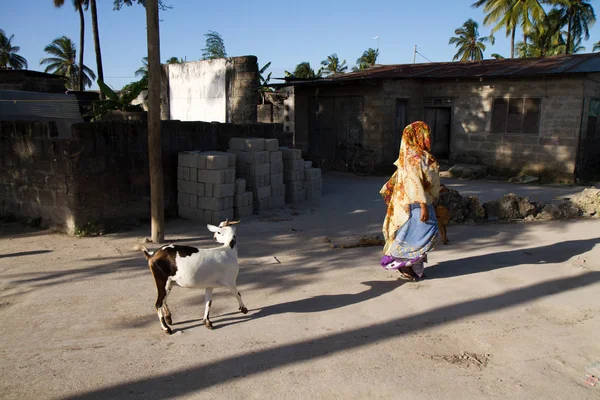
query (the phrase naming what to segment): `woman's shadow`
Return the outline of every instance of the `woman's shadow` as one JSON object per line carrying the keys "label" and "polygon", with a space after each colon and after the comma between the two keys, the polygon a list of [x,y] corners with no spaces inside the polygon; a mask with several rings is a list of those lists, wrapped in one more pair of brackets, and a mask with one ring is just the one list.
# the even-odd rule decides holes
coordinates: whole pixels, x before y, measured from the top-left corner
{"label": "woman's shadow", "polygon": [[570,259],[575,256],[588,252],[593,249],[596,244],[600,243],[600,238],[595,238],[591,239],[564,241],[545,246],[507,251],[470,257],[447,261],[443,261],[425,269],[428,279],[446,278],[459,276],[505,268],[525,264],[553,264],[562,263]]}
{"label": "woman's shadow", "polygon": [[[260,309],[251,310],[249,315],[232,316],[239,313],[230,313],[222,315],[226,318],[220,318],[213,320],[215,329],[237,324],[243,322],[280,314],[291,313],[312,313],[332,310],[363,302],[380,296],[390,292],[399,287],[406,281],[400,279],[391,281],[374,281],[362,282],[363,285],[368,286],[367,290],[358,293],[352,294],[320,295],[308,298],[267,306]],[[182,331],[204,325],[199,319],[200,323],[180,328]],[[173,325],[183,324],[197,321],[184,321]]]}

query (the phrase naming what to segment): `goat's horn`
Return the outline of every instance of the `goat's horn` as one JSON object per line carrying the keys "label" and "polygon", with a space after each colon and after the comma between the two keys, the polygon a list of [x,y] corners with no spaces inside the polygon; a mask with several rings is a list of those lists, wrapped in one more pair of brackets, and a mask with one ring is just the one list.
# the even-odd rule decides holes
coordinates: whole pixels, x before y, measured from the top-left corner
{"label": "goat's horn", "polygon": [[228,225],[235,225],[240,223],[241,221],[239,220],[237,221],[232,221],[228,222]]}

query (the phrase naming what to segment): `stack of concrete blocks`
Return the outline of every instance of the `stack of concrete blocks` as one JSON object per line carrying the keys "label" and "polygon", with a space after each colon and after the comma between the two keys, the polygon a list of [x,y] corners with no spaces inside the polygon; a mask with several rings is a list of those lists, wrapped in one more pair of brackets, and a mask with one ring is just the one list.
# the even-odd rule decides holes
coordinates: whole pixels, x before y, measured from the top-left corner
{"label": "stack of concrete blocks", "polygon": [[312,162],[306,160],[305,165],[305,173],[304,188],[306,192],[306,200],[310,203],[314,205],[320,205],[320,200],[322,193],[322,176],[321,169],[312,167]]}
{"label": "stack of concrete blocks", "polygon": [[269,150],[270,172],[271,190],[272,196],[270,202],[270,206],[272,209],[283,208],[286,202],[285,195],[284,172],[283,153],[279,149],[279,143],[277,139],[267,139],[265,144],[268,152]]}
{"label": "stack of concrete blocks", "polygon": [[178,160],[178,201],[180,217],[199,221],[215,225],[227,219],[233,220],[234,216],[235,173],[236,158],[235,154],[220,152],[180,152]]}
{"label": "stack of concrete blocks", "polygon": [[271,208],[271,199],[272,195],[269,153],[266,149],[267,147],[266,140],[257,138],[232,138],[229,142],[229,147],[228,152],[236,155],[236,171],[237,177],[245,180],[246,189],[252,193],[252,202],[253,210],[257,213]]}
{"label": "stack of concrete blocks", "polygon": [[305,173],[305,162],[302,158],[302,154],[301,149],[292,149],[285,147],[279,147],[282,154],[284,170],[285,194],[286,203],[295,204],[306,200],[306,191],[304,187]]}
{"label": "stack of concrete blocks", "polygon": [[250,216],[253,214],[253,193],[247,190],[246,183],[246,179],[242,178],[237,178],[235,181],[235,187],[234,210],[234,219],[239,220],[242,218]]}

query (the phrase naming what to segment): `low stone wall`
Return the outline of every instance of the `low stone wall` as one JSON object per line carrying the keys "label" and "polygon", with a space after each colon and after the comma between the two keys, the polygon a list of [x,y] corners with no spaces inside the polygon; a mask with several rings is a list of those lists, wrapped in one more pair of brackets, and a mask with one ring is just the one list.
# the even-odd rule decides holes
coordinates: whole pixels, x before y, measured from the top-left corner
{"label": "low stone wall", "polygon": [[[147,135],[147,125],[142,122],[119,122],[113,121],[75,124],[71,138],[56,138],[56,128],[53,122],[1,121],[0,129],[0,212],[13,214],[20,217],[41,218],[43,226],[54,226],[71,234],[88,223],[96,225],[136,223],[142,218],[148,218],[150,206]],[[226,150],[231,137],[251,137],[278,138],[284,145],[292,141],[282,133],[283,126],[278,124],[258,124],[240,125],[198,122],[163,121],[161,125],[166,216],[177,215],[177,155],[180,151],[193,150]]]}

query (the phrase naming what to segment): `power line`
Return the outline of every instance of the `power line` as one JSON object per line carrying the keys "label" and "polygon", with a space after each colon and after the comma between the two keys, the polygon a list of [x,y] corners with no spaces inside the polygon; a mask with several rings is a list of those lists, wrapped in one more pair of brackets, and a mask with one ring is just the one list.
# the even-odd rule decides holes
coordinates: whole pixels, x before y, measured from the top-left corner
{"label": "power line", "polygon": [[424,58],[428,61],[432,63],[434,62],[432,61],[418,51],[415,52]]}

